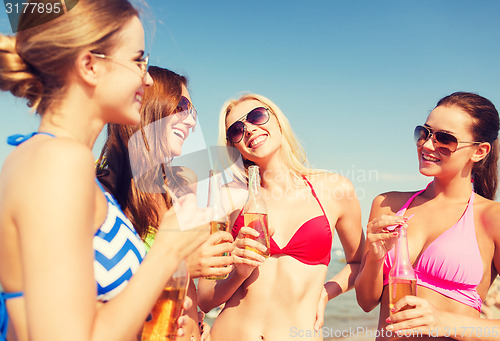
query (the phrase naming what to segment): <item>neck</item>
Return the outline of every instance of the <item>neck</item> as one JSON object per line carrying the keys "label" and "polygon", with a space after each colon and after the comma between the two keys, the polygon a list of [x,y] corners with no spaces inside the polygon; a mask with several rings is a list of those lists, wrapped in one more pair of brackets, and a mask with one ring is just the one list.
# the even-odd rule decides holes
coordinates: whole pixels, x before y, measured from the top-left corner
{"label": "neck", "polygon": [[468,200],[471,194],[473,188],[470,175],[462,178],[456,178],[449,180],[445,180],[438,178],[434,178],[433,183],[429,187],[430,195],[436,198],[440,197],[447,200]]}
{"label": "neck", "polygon": [[48,108],[42,116],[41,122],[39,127],[39,131],[51,133],[58,137],[66,137],[77,141],[87,146],[91,150],[104,125],[104,121],[98,117],[98,109],[94,106],[91,98],[78,89],[70,88],[66,96],[57,103]]}
{"label": "neck", "polygon": [[298,179],[282,161],[278,156],[273,158],[267,162],[259,162],[258,165],[260,170],[260,174],[262,181],[262,187],[268,190],[274,188],[287,188],[292,186]]}

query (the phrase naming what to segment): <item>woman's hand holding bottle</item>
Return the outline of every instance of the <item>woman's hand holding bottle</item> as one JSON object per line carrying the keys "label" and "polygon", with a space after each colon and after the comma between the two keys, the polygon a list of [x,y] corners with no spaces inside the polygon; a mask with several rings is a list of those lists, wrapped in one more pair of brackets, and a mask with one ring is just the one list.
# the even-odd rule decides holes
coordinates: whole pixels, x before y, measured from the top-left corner
{"label": "woman's hand holding bottle", "polygon": [[367,242],[366,242],[370,256],[378,260],[382,260],[393,247],[397,239],[398,233],[392,230],[392,226],[402,225],[406,223],[407,217],[384,215],[373,219],[367,224]]}
{"label": "woman's hand holding bottle", "polygon": [[213,216],[210,223],[211,237],[197,249],[195,254],[191,257],[190,270],[198,277],[204,276],[206,279],[217,280],[226,279],[232,268],[229,266],[233,264],[233,260],[230,254],[234,248],[232,235],[228,232],[229,224],[226,207],[229,204],[223,200],[222,191],[222,174],[216,170],[209,170],[208,207],[213,210]]}
{"label": "woman's hand holding bottle", "polygon": [[[234,242],[235,248],[232,253],[236,273],[241,276],[246,278],[252,273],[254,269],[262,264],[267,258],[263,256],[259,253],[265,254],[268,252],[267,248],[262,244],[254,239],[260,234],[256,230],[250,227],[242,227],[239,232]],[[274,230],[270,229],[269,230],[270,237],[273,234]],[[259,250],[257,252],[253,250]]]}
{"label": "woman's hand holding bottle", "polygon": [[219,231],[210,235],[208,239],[187,258],[188,271],[193,278],[216,276],[223,276],[231,272],[232,269],[233,259],[231,255],[225,256],[220,256],[221,254],[228,253],[232,253],[234,248],[233,239],[229,232]]}

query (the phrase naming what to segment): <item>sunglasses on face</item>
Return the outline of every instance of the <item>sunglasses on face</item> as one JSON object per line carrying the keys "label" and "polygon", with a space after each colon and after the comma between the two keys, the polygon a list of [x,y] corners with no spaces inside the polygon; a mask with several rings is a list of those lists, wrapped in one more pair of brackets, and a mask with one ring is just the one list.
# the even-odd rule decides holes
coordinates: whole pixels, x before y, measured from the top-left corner
{"label": "sunglasses on face", "polygon": [[417,147],[423,146],[427,140],[432,139],[434,146],[438,152],[445,155],[449,155],[457,150],[459,143],[463,143],[478,144],[482,142],[466,141],[460,141],[453,135],[449,133],[441,131],[432,131],[428,128],[424,126],[416,126],[414,133],[414,137]]}
{"label": "sunglasses on face", "polygon": [[226,131],[226,139],[234,144],[239,143],[242,139],[246,130],[246,126],[244,120],[254,125],[262,125],[268,122],[270,117],[269,115],[268,108],[263,107],[259,107],[252,110],[232,124]]}
{"label": "sunglasses on face", "polygon": [[174,112],[174,113],[179,115],[182,121],[183,120],[188,117],[188,114],[192,116],[195,122],[196,122],[197,118],[197,112],[195,108],[192,104],[185,96],[181,96],[181,98]]}

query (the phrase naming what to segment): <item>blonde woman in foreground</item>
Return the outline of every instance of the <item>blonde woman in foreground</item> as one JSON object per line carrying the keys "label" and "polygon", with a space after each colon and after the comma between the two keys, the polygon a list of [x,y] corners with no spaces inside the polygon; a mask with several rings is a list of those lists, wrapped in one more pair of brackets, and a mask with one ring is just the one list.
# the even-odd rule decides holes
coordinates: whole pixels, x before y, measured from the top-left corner
{"label": "blonde woman in foreground", "polygon": [[[352,184],[341,175],[309,169],[303,150],[297,141],[286,118],[277,106],[267,98],[254,94],[247,94],[238,99],[226,102],[221,111],[220,121],[219,142],[231,147],[235,152],[231,160],[243,157],[244,169],[233,169],[238,179],[228,186],[232,198],[237,198],[231,208],[232,235],[235,239],[234,268],[227,279],[216,281],[200,280],[198,302],[201,309],[206,312],[224,303],[225,307],[215,321],[211,333],[213,341],[229,341],[264,340],[273,341],[294,340],[303,335],[309,335],[308,340],[322,340],[321,327],[324,321],[324,310],[328,301],[352,288],[358,269],[364,241],[359,203]],[[254,164],[260,167],[262,195],[267,206],[269,226],[275,232],[271,239],[270,255],[267,259],[255,252],[245,249],[246,245],[266,252],[266,247],[247,237],[256,235],[255,229],[243,226],[243,217],[240,212],[247,198],[247,167]],[[333,234],[336,230],[344,248],[347,264],[339,273],[325,283],[327,268],[330,261]]]}
{"label": "blonde woman in foreground", "polygon": [[27,10],[21,16],[16,37],[0,36],[0,88],[28,101],[29,105],[41,116],[41,122],[36,133],[9,137],[9,143],[17,146],[4,163],[0,177],[0,281],[5,292],[0,294],[1,339],[17,340],[84,341],[112,341],[135,340],[152,307],[179,263],[208,237],[208,225],[180,234],[179,227],[197,226],[209,220],[210,212],[197,209],[194,197],[185,197],[175,211],[169,210],[164,216],[153,247],[146,257],[143,243],[113,197],[100,186],[95,177],[95,163],[91,148],[106,123],[135,124],[139,123],[141,102],[144,88],[153,84],[147,69],[148,58],[144,53],[144,32],[136,9],[126,0],[80,0],[72,9],[56,18],[51,14]]}

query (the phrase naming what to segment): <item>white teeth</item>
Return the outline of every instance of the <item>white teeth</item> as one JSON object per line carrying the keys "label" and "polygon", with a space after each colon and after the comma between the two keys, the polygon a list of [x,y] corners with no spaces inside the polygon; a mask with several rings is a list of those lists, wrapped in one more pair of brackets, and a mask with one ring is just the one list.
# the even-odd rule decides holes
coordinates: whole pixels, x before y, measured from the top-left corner
{"label": "white teeth", "polygon": [[262,135],[258,137],[251,141],[250,146],[250,147],[254,147],[257,144],[265,140],[266,138],[266,136]]}
{"label": "white teeth", "polygon": [[426,155],[422,155],[422,158],[427,161],[436,162],[440,161],[439,159]]}
{"label": "white teeth", "polygon": [[136,94],[135,96],[135,100],[141,102],[142,102],[142,95],[140,94]]}
{"label": "white teeth", "polygon": [[173,133],[178,136],[184,140],[185,139],[185,135],[183,131],[179,129],[175,128],[173,128]]}

